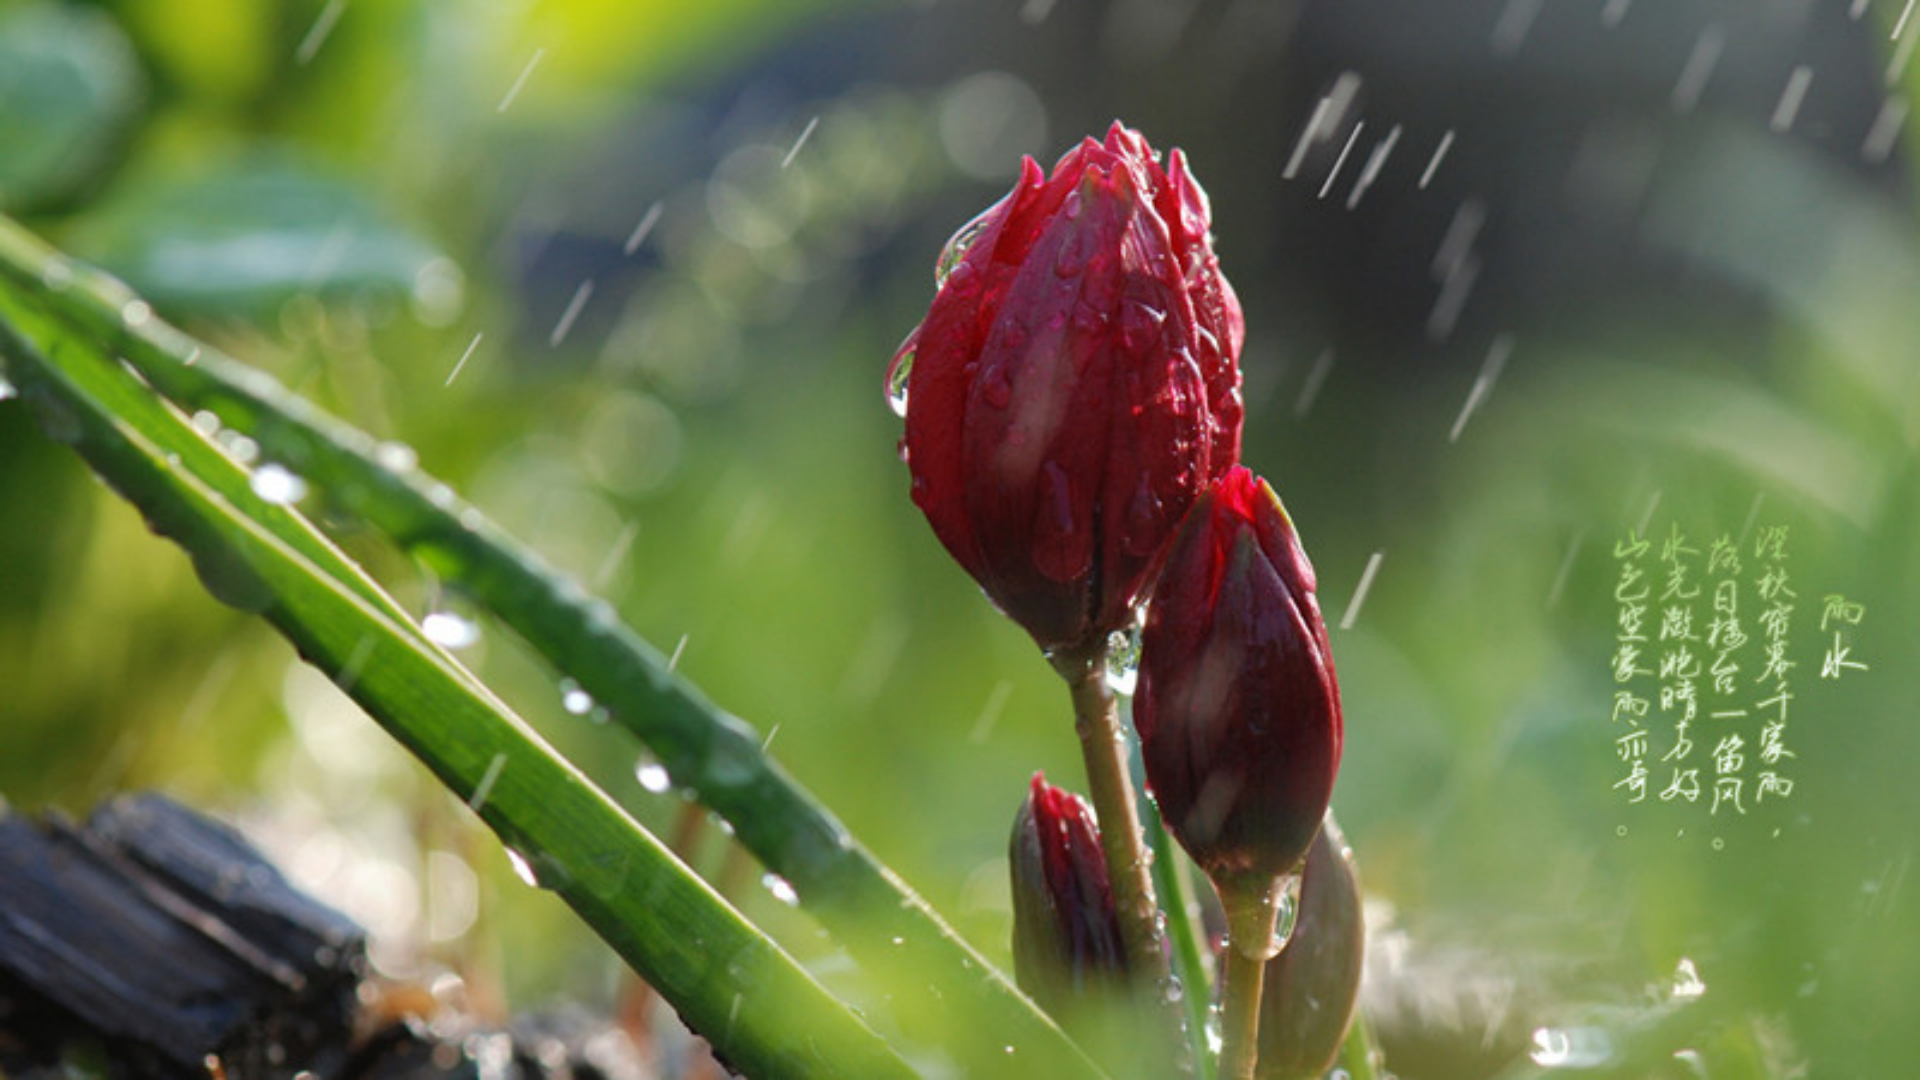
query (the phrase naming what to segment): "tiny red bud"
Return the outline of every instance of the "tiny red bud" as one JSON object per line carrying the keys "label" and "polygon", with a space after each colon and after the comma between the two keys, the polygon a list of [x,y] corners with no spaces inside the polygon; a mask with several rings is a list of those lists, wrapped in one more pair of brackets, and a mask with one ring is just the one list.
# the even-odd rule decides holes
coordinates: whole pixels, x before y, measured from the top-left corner
{"label": "tiny red bud", "polygon": [[1219,888],[1255,893],[1297,866],[1325,815],[1340,757],[1343,735],[1340,702],[1328,638],[1315,596],[1315,577],[1288,516],[1270,487],[1237,465],[1201,498],[1180,528],[1154,590],[1142,641],[1134,710],[1147,778],[1168,828]]}
{"label": "tiny red bud", "polygon": [[1013,908],[1013,950],[1017,985],[1051,1012],[1092,988],[1117,986],[1126,970],[1125,952],[1094,815],[1086,802],[1074,793],[1046,784],[1042,774],[1034,774],[1029,794],[1018,812],[1010,843]]}
{"label": "tiny red bud", "polygon": [[1178,523],[1202,490],[1238,459],[1242,417],[1237,360],[1244,335],[1243,315],[1210,247],[1208,201],[1176,149],[1165,168],[1141,136],[1115,123],[1103,143],[1088,139],[1060,159],[1049,177],[1029,158],[1013,191],[960,232],[940,261],[938,290],[925,319],[896,357],[887,388],[906,418],[904,444],[916,499],[942,543],[996,604],[1048,650],[1088,648],[1128,622]]}
{"label": "tiny red bud", "polygon": [[1353,1018],[1361,978],[1365,943],[1363,903],[1351,852],[1332,815],[1328,815],[1306,856],[1294,929],[1283,951],[1266,965],[1259,1034],[1258,1076],[1266,1077],[1321,1076],[1331,1068]]}

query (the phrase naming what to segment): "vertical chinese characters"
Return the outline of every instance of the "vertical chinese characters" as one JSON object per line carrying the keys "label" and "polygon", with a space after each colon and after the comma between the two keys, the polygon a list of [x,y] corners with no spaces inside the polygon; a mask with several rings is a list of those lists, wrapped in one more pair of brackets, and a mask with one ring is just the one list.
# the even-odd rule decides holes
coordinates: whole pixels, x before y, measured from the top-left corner
{"label": "vertical chinese characters", "polygon": [[1698,553],[1675,523],[1662,544],[1659,559],[1664,574],[1660,594],[1659,659],[1660,711],[1673,719],[1675,737],[1673,746],[1660,760],[1672,764],[1669,783],[1659,796],[1665,802],[1681,797],[1692,803],[1700,797],[1698,768],[1690,764],[1694,746],[1690,733],[1698,714],[1698,679],[1701,672],[1700,658],[1694,647],[1700,638],[1694,628],[1694,602],[1702,588],[1693,578]]}
{"label": "vertical chinese characters", "polygon": [[1785,743],[1789,703],[1794,699],[1790,676],[1797,663],[1787,658],[1789,632],[1797,594],[1791,587],[1786,565],[1788,531],[1785,525],[1763,527],[1753,549],[1756,566],[1755,595],[1762,609],[1758,620],[1762,631],[1763,667],[1755,681],[1768,696],[1755,705],[1762,718],[1760,756],[1762,768],[1757,777],[1756,804],[1774,796],[1783,798],[1791,794],[1793,782],[1780,768],[1786,760],[1796,756]]}
{"label": "vertical chinese characters", "polygon": [[1647,790],[1648,770],[1645,760],[1649,740],[1645,726],[1650,702],[1633,689],[1635,680],[1652,672],[1643,665],[1642,653],[1648,640],[1645,625],[1651,589],[1641,560],[1651,545],[1635,531],[1615,545],[1613,555],[1620,565],[1614,595],[1618,610],[1612,667],[1615,686],[1612,722],[1628,729],[1614,738],[1618,755],[1627,766],[1627,774],[1612,786],[1627,789],[1629,802],[1643,802]]}

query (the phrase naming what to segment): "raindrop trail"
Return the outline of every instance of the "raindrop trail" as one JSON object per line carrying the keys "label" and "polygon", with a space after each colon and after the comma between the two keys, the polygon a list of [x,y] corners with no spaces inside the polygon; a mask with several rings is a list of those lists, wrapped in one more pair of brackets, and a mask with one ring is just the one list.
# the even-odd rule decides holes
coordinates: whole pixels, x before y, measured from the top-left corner
{"label": "raindrop trail", "polygon": [[1430,339],[1437,341],[1443,340],[1451,334],[1479,272],[1481,260],[1470,252],[1465,255],[1443,283],[1427,325],[1427,332]]}
{"label": "raindrop trail", "polygon": [[1453,143],[1455,136],[1455,130],[1450,128],[1442,136],[1429,162],[1425,168],[1418,182],[1417,188],[1421,190],[1426,189]]}
{"label": "raindrop trail", "polygon": [[329,0],[295,51],[295,61],[298,66],[307,65],[330,35],[346,5],[346,0]]}
{"label": "raindrop trail", "polygon": [[781,167],[784,171],[791,164],[801,149],[811,136],[818,125],[820,117],[816,115],[809,120],[792,146],[782,160]]}
{"label": "raindrop trail", "polygon": [[519,94],[544,55],[544,48],[536,48],[530,60],[504,96],[497,108],[497,113],[504,113],[512,104]]}
{"label": "raindrop trail", "polygon": [[1910,103],[1903,97],[1889,97],[1884,104],[1873,122],[1862,144],[1861,157],[1870,163],[1879,164],[1888,160],[1906,120]]}
{"label": "raindrop trail", "polygon": [[1901,37],[1915,6],[1915,0],[1907,0],[1892,30],[1889,40],[1895,40]]}
{"label": "raindrop trail", "polygon": [[968,735],[969,743],[977,745],[984,744],[988,739],[1012,693],[1013,685],[1011,681],[1003,679],[997,682],[979,716]]}
{"label": "raindrop trail", "polygon": [[663,210],[663,204],[657,200],[645,212],[623,246],[623,255],[632,256],[638,249],[659,221]]}
{"label": "raindrop trail", "polygon": [[1758,492],[1755,497],[1746,516],[1736,543],[1743,546],[1756,520],[1765,497],[1765,492]]}
{"label": "raindrop trail", "polygon": [[1543,5],[1544,0],[1509,0],[1492,30],[1491,45],[1498,55],[1509,56],[1517,52],[1523,43]]}
{"label": "raindrop trail", "polygon": [[1400,137],[1402,130],[1401,126],[1395,124],[1387,136],[1375,148],[1369,156],[1346,202],[1346,208],[1350,210],[1355,208],[1367,190],[1377,178],[1387,158],[1392,152]]}
{"label": "raindrop trail", "polygon": [[1317,197],[1323,200],[1328,195],[1365,126],[1365,121],[1357,121],[1344,146],[1329,172]]}
{"label": "raindrop trail", "polygon": [[1622,21],[1632,0],[1608,0],[1601,13],[1601,22],[1608,28],[1617,27]]}
{"label": "raindrop trail", "polygon": [[1486,217],[1486,206],[1479,198],[1468,198],[1461,203],[1442,238],[1430,267],[1430,274],[1437,281],[1445,282],[1455,275],[1469,254]]}
{"label": "raindrop trail", "polygon": [[1318,356],[1304,383],[1300,396],[1296,402],[1294,412],[1296,418],[1305,416],[1314,403],[1329,372],[1335,357],[1334,351],[1330,346]]}
{"label": "raindrop trail", "polygon": [[1371,587],[1384,552],[1376,551],[1371,555],[1353,595],[1339,625],[1342,630],[1350,629],[1355,621]]}
{"label": "raindrop trail", "polygon": [[592,294],[595,280],[588,278],[581,282],[550,334],[549,341],[550,346],[557,347],[562,343],[571,330],[575,321],[581,313]]}
{"label": "raindrop trail", "polygon": [[[1661,500],[1662,492],[1656,490],[1649,499],[1647,506],[1635,528],[1635,532],[1638,536],[1645,537],[1655,512]],[[1741,538],[1744,540],[1744,530]]]}
{"label": "raindrop trail", "polygon": [[1688,113],[1695,107],[1720,57],[1725,45],[1725,33],[1718,25],[1709,25],[1702,30],[1685,63],[1671,95],[1670,104],[1673,111],[1680,114]]}
{"label": "raindrop trail", "polygon": [[1283,173],[1283,179],[1291,180],[1296,177],[1312,145],[1329,137],[1333,129],[1344,116],[1361,84],[1360,76],[1348,70],[1337,78],[1332,89],[1318,100],[1308,122],[1292,152]]}
{"label": "raindrop trail", "polygon": [[1851,20],[1858,21],[1863,15],[1869,4],[1869,0],[1853,0],[1849,10],[1849,16]]}
{"label": "raindrop trail", "polygon": [[483,337],[483,332],[476,332],[469,344],[444,382],[443,386],[450,386],[480,345]]}
{"label": "raindrop trail", "polygon": [[675,671],[688,643],[689,634],[683,632],[667,662],[666,669],[670,674]]}
{"label": "raindrop trail", "polygon": [[768,751],[771,745],[781,728],[781,722],[776,722],[769,730],[761,745],[761,750],[763,753]]}
{"label": "raindrop trail", "polygon": [[1920,34],[1906,34],[1899,37],[1885,75],[1885,81],[1890,86],[1896,85],[1901,79],[1913,53],[1916,41],[1920,39]]}
{"label": "raindrop trail", "polygon": [[1565,588],[1578,553],[1584,541],[1585,530],[1576,534],[1562,560],[1549,593],[1546,608],[1551,610],[1557,607]]}
{"label": "raindrop trail", "polygon": [[1476,377],[1467,399],[1449,434],[1449,442],[1455,444],[1468,421],[1490,391],[1501,372],[1512,350],[1513,340],[1511,334],[1501,334],[1495,338],[1480,372]]}
{"label": "raindrop trail", "polygon": [[467,801],[468,807],[476,813],[481,811],[507,762],[507,755],[503,753],[496,753]]}
{"label": "raindrop trail", "polygon": [[1770,127],[1775,133],[1784,134],[1791,129],[1803,103],[1813,77],[1813,70],[1808,65],[1798,65],[1792,72],[1770,121]]}
{"label": "raindrop trail", "polygon": [[597,591],[603,589],[627,554],[639,530],[639,521],[631,521],[623,529],[593,575],[592,586]]}

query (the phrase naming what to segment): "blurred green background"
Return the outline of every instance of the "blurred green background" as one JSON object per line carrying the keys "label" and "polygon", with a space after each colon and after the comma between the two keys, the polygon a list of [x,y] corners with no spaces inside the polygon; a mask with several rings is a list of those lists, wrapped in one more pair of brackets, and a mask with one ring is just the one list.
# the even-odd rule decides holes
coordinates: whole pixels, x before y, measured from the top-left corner
{"label": "blurred green background", "polygon": [[[1214,199],[1216,246],[1248,312],[1246,457],[1285,497],[1317,566],[1347,707],[1347,762],[1335,796],[1378,916],[1368,992],[1403,1076],[1479,1076],[1529,1055],[1637,1075],[1889,1075],[1919,1052],[1910,966],[1920,935],[1905,881],[1915,850],[1920,561],[1920,258],[1906,150],[1913,27],[1889,4],[1368,3],[848,4],[194,0],[175,4],[0,2],[0,208],[151,296],[159,312],[264,368],[422,464],[601,595],[717,701],[766,732],[775,755],[992,956],[1006,953],[1005,836],[1029,773],[1082,783],[1064,693],[1022,632],[993,614],[912,508],[880,374],[931,296],[931,262],[948,232],[1003,192],[1027,152],[1046,162],[1116,116],[1188,154]],[[383,971],[405,977],[451,964],[511,1004],[611,995],[618,964],[547,897],[514,883],[490,837],[261,623],[213,603],[183,560],[11,402],[0,401],[0,791],[14,807],[84,810],[116,791],[154,787],[242,822],[302,881],[369,924]],[[1636,527],[1708,540],[1789,527],[1792,795],[1736,815],[1682,802],[1627,803],[1612,723],[1615,543]],[[676,828],[677,801],[643,790],[622,739],[569,713],[561,686],[504,633],[483,624],[460,655],[662,832]],[[340,535],[414,610],[463,617],[462,601],[366,535]],[[704,864],[831,975],[833,957],[709,837]],[[1825,594],[1865,605],[1847,637],[1863,669],[1823,679]],[[1707,987],[1675,1023],[1665,1013],[1683,969]],[[1672,746],[1671,719],[1652,723],[1653,757]]]}

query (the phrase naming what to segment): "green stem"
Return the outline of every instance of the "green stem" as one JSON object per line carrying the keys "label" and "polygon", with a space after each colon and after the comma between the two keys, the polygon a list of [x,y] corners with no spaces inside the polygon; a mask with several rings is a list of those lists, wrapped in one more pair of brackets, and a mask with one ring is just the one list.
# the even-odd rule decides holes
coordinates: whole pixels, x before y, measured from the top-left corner
{"label": "green stem", "polygon": [[1119,720],[1116,700],[1105,679],[1107,652],[1104,643],[1087,655],[1058,657],[1054,665],[1068,684],[1076,719],[1076,728],[1088,775],[1089,795],[1099,823],[1103,849],[1130,971],[1162,988],[1171,974],[1164,950],[1151,874],[1151,860],[1143,843],[1133,786],[1127,768],[1127,743]]}
{"label": "green stem", "polygon": [[1378,1074],[1376,1064],[1379,1054],[1374,1042],[1363,1010],[1356,1007],[1353,1018],[1337,1060],[1338,1067],[1346,1073],[1350,1080],[1374,1080]]}
{"label": "green stem", "polygon": [[1175,976],[1180,980],[1185,1011],[1189,1053],[1195,1069],[1195,1080],[1213,1080],[1213,1055],[1206,1036],[1210,1007],[1210,977],[1206,962],[1198,906],[1188,863],[1165,829],[1154,805],[1149,801],[1142,804],[1143,825],[1153,857],[1153,872],[1158,894],[1164,898],[1165,930],[1170,943]]}
{"label": "green stem", "polygon": [[1259,1016],[1266,963],[1277,953],[1273,940],[1282,888],[1281,878],[1263,887],[1219,889],[1228,927],[1221,1020],[1223,1041],[1219,1075],[1234,1080],[1252,1080],[1257,1061]]}

